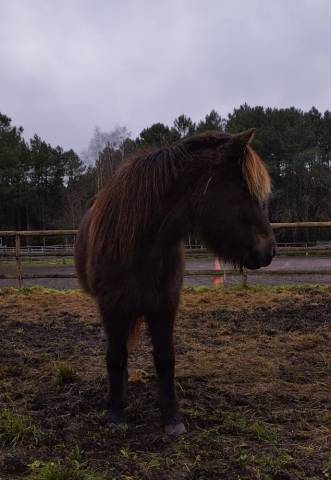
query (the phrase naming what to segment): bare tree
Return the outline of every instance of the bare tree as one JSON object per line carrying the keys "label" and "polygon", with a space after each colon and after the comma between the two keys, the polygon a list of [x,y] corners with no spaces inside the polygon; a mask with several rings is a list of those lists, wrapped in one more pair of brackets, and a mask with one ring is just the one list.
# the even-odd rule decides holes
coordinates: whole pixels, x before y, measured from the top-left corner
{"label": "bare tree", "polygon": [[103,187],[110,177],[119,158],[123,160],[125,153],[126,142],[130,137],[131,134],[125,126],[116,126],[111,132],[104,132],[98,126],[94,130],[93,136],[90,141],[86,152],[82,155],[90,165],[95,165],[96,171],[96,177],[97,189],[98,191]]}

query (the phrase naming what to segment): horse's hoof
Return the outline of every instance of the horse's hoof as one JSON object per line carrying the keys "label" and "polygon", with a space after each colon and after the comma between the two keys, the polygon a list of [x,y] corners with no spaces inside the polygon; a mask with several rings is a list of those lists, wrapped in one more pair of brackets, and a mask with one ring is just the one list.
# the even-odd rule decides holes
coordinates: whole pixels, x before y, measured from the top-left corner
{"label": "horse's hoof", "polygon": [[165,428],[165,433],[169,435],[172,435],[176,436],[181,435],[187,432],[186,428],[182,422],[178,422],[178,423],[169,424],[165,425],[164,430]]}

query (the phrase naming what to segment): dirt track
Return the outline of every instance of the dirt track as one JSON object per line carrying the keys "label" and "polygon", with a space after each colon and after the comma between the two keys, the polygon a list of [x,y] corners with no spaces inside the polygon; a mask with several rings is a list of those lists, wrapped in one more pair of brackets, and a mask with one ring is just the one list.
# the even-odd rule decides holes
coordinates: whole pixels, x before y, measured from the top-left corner
{"label": "dirt track", "polygon": [[[270,267],[261,270],[261,272],[277,272],[280,274],[270,276],[261,274],[255,275],[253,271],[249,272],[248,280],[250,284],[273,285],[309,283],[310,284],[331,284],[331,275],[322,275],[318,272],[325,270],[331,270],[331,257],[289,257],[281,256],[274,259]],[[37,284],[48,288],[65,289],[74,289],[79,288],[77,280],[69,278],[63,279],[44,279],[24,280],[24,285],[29,287]],[[70,274],[75,274],[74,266],[55,266],[49,267],[39,266],[24,266],[24,273],[39,274],[45,273]],[[202,259],[189,259],[186,263],[187,270],[193,270],[214,269],[214,260]],[[185,277],[184,285],[212,285],[212,281],[211,277],[206,277]],[[227,274],[224,282],[225,286],[233,286],[238,284],[242,281],[240,277]],[[9,286],[17,286],[17,280],[0,280],[0,287]],[[0,264],[0,271],[3,273],[10,273],[15,274],[15,266],[5,267]],[[298,275],[283,275],[284,270],[298,270]],[[313,272],[308,275],[299,275],[300,270],[310,270]],[[231,269],[232,265],[222,265],[222,268]]]}
{"label": "dirt track", "polygon": [[[327,479],[331,474],[329,455],[330,425],[330,333],[331,288],[304,288],[292,290],[285,289],[216,290],[203,293],[185,292],[176,328],[177,388],[189,433],[178,439],[171,439],[161,434],[156,399],[156,388],[148,338],[144,332],[140,348],[129,358],[132,372],[129,390],[128,428],[113,432],[103,424],[106,388],[104,356],[105,342],[93,303],[80,292],[62,293],[0,291],[1,352],[0,357],[0,405],[12,411],[27,414],[39,432],[36,439],[27,438],[12,448],[10,434],[5,435],[0,421],[0,438],[2,445],[0,456],[0,478],[8,480],[25,478],[29,471],[28,464],[44,461],[68,462],[69,456],[90,471],[105,474],[108,480],[245,479]],[[56,362],[60,360],[68,363],[78,375],[75,381],[66,385],[54,385]]]}

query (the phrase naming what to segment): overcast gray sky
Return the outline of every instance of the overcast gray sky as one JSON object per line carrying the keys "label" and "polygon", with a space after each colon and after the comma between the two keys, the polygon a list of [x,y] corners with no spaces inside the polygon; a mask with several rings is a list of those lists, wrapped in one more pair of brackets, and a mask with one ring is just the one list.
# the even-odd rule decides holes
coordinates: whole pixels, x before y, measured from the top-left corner
{"label": "overcast gray sky", "polygon": [[307,110],[313,105],[322,110],[331,109],[331,0],[325,0],[49,0],[0,0],[0,112],[10,116],[15,124],[23,126],[27,137],[37,133],[48,142],[74,148],[79,152],[86,148],[96,125],[109,132],[117,125],[126,125],[135,137],[142,128],[158,121],[170,124],[181,113],[189,114],[196,122],[213,108],[224,116],[235,107],[245,102],[251,105],[278,106],[296,106]]}

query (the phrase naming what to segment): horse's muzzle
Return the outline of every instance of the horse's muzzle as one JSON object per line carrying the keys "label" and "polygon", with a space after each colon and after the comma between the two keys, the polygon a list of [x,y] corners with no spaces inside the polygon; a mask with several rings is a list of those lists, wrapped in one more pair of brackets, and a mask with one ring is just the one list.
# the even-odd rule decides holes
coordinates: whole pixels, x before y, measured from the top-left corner
{"label": "horse's muzzle", "polygon": [[243,263],[246,268],[254,270],[263,267],[270,265],[272,260],[276,253],[275,245],[273,244],[267,249],[262,251],[260,250],[255,250],[249,255],[245,258]]}

